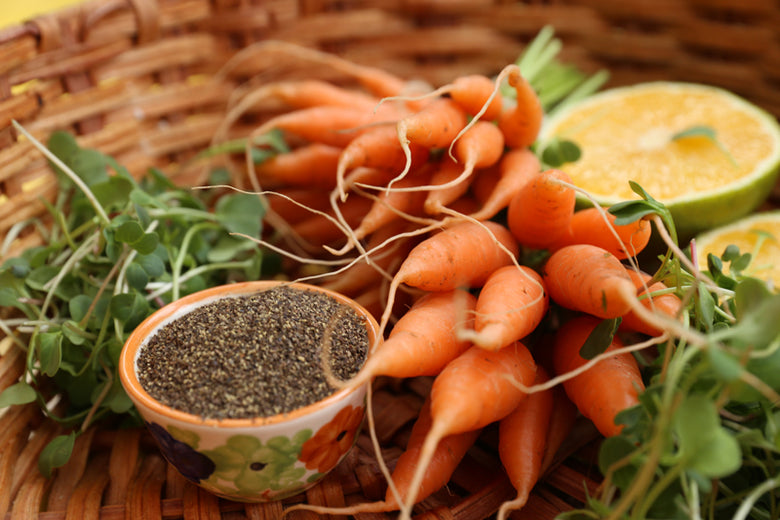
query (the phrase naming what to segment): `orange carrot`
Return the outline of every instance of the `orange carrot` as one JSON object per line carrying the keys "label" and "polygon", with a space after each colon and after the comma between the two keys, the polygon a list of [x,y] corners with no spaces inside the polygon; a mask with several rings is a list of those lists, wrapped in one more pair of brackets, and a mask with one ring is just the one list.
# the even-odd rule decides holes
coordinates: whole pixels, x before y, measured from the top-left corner
{"label": "orange carrot", "polygon": [[410,162],[408,166],[424,163],[428,157],[428,151],[425,147],[414,145],[401,146],[396,137],[394,128],[387,126],[380,126],[364,131],[347,145],[342,152],[336,173],[338,191],[343,201],[346,197],[344,181],[347,171],[359,167],[368,167],[392,170],[397,170],[403,167],[407,158]]}
{"label": "orange carrot", "polygon": [[282,187],[277,189],[265,198],[268,203],[268,212],[276,215],[288,224],[293,224],[312,217],[312,210],[326,211],[329,205],[327,199],[323,197],[321,189],[291,188],[286,188]]}
{"label": "orange carrot", "polygon": [[498,125],[505,137],[506,143],[509,147],[518,148],[531,146],[536,140],[543,121],[544,111],[537,95],[533,88],[521,74],[519,67],[511,66],[507,70],[508,84],[516,90],[516,103],[504,109],[498,119]]}
{"label": "orange carrot", "polygon": [[[497,519],[503,520],[509,511],[522,508],[525,504],[533,488],[539,479],[548,438],[554,401],[551,389],[531,393],[519,403],[512,413],[502,419],[499,423],[498,451],[503,466],[517,494],[516,498],[503,503],[499,509]],[[542,367],[537,367],[535,384],[543,384],[550,379]]]}
{"label": "orange carrot", "polygon": [[217,142],[227,139],[227,130],[242,117],[253,110],[263,111],[285,109],[299,110],[327,106],[344,108],[363,111],[367,114],[372,114],[376,111],[380,119],[401,119],[403,112],[394,105],[379,106],[378,98],[357,90],[349,89],[326,81],[315,79],[305,79],[301,80],[281,81],[267,83],[257,88],[252,88],[242,95],[237,102],[230,106],[223,120],[214,135]]}
{"label": "orange carrot", "polygon": [[[563,385],[567,394],[583,416],[591,420],[602,435],[613,436],[621,432],[622,426],[615,423],[615,418],[618,413],[639,403],[638,394],[645,389],[638,365],[632,354],[623,352],[603,359],[585,371],[564,381]],[[601,322],[597,318],[583,314],[575,317],[564,323],[556,333],[553,345],[553,361],[556,373],[562,375],[579,368],[588,361],[578,353],[593,330]],[[615,336],[607,352],[623,347],[619,338]]]}
{"label": "orange carrot", "polygon": [[302,109],[284,113],[270,119],[253,131],[253,135],[259,135],[274,129],[278,129],[297,136],[309,142],[317,142],[339,147],[343,147],[350,143],[354,138],[364,132],[369,125],[373,125],[383,122],[394,122],[396,117],[385,118],[382,114],[355,108],[325,105]]}
{"label": "orange carrot", "polygon": [[607,319],[625,315],[630,309],[632,296],[635,292],[634,285],[623,264],[613,255],[604,249],[587,244],[576,244],[561,248],[553,253],[545,263],[542,275],[551,299],[561,306]]}
{"label": "orange carrot", "polygon": [[467,116],[458,105],[448,98],[440,98],[435,100],[418,112],[407,117],[397,123],[397,133],[400,141],[416,143],[429,149],[447,147],[458,133],[467,123]]}
{"label": "orange carrot", "polygon": [[490,197],[499,181],[501,176],[501,166],[506,157],[506,152],[505,155],[498,164],[491,167],[478,170],[471,181],[469,187],[469,192],[477,202],[481,205],[485,204]]}
{"label": "orange carrot", "polygon": [[515,381],[529,387],[535,379],[536,366],[528,349],[522,343],[518,342],[496,351],[487,351],[478,347],[471,347],[448,364],[435,379],[430,392],[432,425],[422,445],[419,460],[409,487],[409,493],[401,510],[401,518],[408,518],[424,475],[440,441],[450,435],[476,430],[507,417],[527,395],[516,386]]}
{"label": "orange carrot", "polygon": [[343,253],[355,242],[361,240],[375,231],[388,224],[402,218],[405,213],[414,216],[422,214],[426,192],[405,191],[404,188],[426,183],[430,176],[427,168],[417,168],[415,172],[400,180],[393,189],[385,190],[380,193],[370,209],[361,220],[359,226],[351,232],[350,242],[338,252]]}
{"label": "orange carrot", "polygon": [[[292,229],[296,235],[310,243],[320,245],[330,243],[344,238],[346,231],[326,216],[316,214],[295,224]],[[347,225],[356,226],[371,206],[373,201],[364,197],[351,197],[339,206],[339,210]],[[327,213],[333,220],[337,219],[331,209]]]}
{"label": "orange carrot", "polygon": [[262,180],[293,186],[330,189],[336,186],[336,169],[342,148],[315,142],[292,150],[287,153],[277,155],[255,166],[255,172]]}
{"label": "orange carrot", "polygon": [[479,119],[489,121],[495,120],[500,114],[502,109],[502,98],[497,92],[497,85],[493,80],[485,76],[477,74],[471,74],[458,77],[446,89],[452,99],[469,115],[474,116],[482,112]]}
{"label": "orange carrot", "polygon": [[559,237],[550,248],[554,249],[570,244],[585,243],[599,246],[609,251],[621,260],[630,257],[634,257],[646,247],[650,240],[652,232],[651,224],[648,220],[641,219],[631,223],[619,226],[614,224],[616,216],[600,208],[590,207],[576,212],[571,218],[569,226],[565,233]]}
{"label": "orange carrot", "polygon": [[[418,501],[426,498],[446,485],[460,462],[479,436],[481,429],[445,436],[438,444],[428,466],[427,471],[417,490]],[[422,445],[432,425],[430,410],[430,400],[426,399],[412,428],[405,451],[397,459],[391,478],[402,501],[409,495],[409,486],[420,457]],[[328,507],[304,504],[289,507],[284,511],[307,510],[321,514],[344,515],[355,515],[359,513],[374,513],[395,511],[400,508],[392,488],[388,488],[384,501],[369,503],[361,503],[345,507]]]}
{"label": "orange carrot", "polygon": [[437,375],[451,361],[471,346],[469,342],[458,338],[458,330],[471,327],[469,321],[475,308],[476,298],[467,291],[460,289],[437,293],[428,293],[419,298],[405,314],[401,316],[384,342],[370,355],[361,371],[350,383],[358,385],[377,376],[386,376],[402,378]]}
{"label": "orange carrot", "polygon": [[[377,321],[381,319],[383,315],[388,312],[386,306],[386,288],[384,283],[372,285],[366,287],[358,294],[353,297],[354,301],[366,309]],[[407,293],[401,293],[395,300],[392,308],[390,309],[391,321],[395,321],[400,316],[406,313],[413,301],[411,295]]]}
{"label": "orange carrot", "polygon": [[575,209],[576,194],[573,188],[559,181],[570,183],[571,179],[565,172],[555,169],[550,169],[542,172],[521,187],[509,203],[507,215],[508,226],[521,245],[536,249],[545,249],[566,232]]}
{"label": "orange carrot", "polygon": [[[341,184],[344,191],[344,198],[339,197],[339,188],[332,190],[328,198],[331,207],[331,211],[342,226],[347,243],[343,248],[343,252],[326,247],[331,254],[344,254],[357,242],[352,238],[353,229],[361,224],[363,218],[356,221],[347,222],[345,217],[341,215],[340,206],[347,200],[349,191],[355,190],[359,197],[371,201],[369,208],[365,210],[363,217],[377,204],[376,199],[366,193],[362,193],[354,188],[364,185],[384,185],[390,181],[394,174],[393,170],[362,166],[358,166],[342,177],[337,178],[337,184]],[[366,253],[364,249],[360,248],[360,253]],[[336,176],[343,175],[338,171]]]}
{"label": "orange carrot", "polygon": [[412,157],[409,149],[410,145],[416,145],[428,149],[444,148],[449,146],[458,134],[467,124],[467,115],[455,102],[448,98],[437,98],[421,110],[400,120],[396,125],[397,139],[404,151],[406,158],[406,165],[398,177],[403,177],[408,171],[412,163]]}
{"label": "orange carrot", "polygon": [[[652,312],[656,312],[673,319],[679,319],[683,305],[681,299],[676,295],[668,291],[668,287],[661,281],[655,282],[648,286],[652,279],[650,273],[638,272],[630,268],[626,268],[637,290],[640,303]],[[651,323],[632,310],[622,316],[621,329],[639,332],[654,337],[660,336],[665,331],[656,323]],[[662,294],[651,296],[655,292],[661,292]]]}
{"label": "orange carrot", "polygon": [[393,100],[413,102],[419,107],[423,106],[425,101],[447,95],[470,116],[477,117],[481,120],[491,121],[497,119],[503,107],[503,100],[499,91],[499,84],[487,76],[476,74],[460,76],[450,83],[433,90],[414,97],[410,96],[388,97],[384,98],[382,102]]}
{"label": "orange carrot", "polygon": [[281,81],[268,84],[255,91],[257,95],[250,94],[246,97],[275,97],[287,105],[296,109],[327,105],[348,107],[372,111],[377,108],[378,98],[356,90],[351,90],[334,84],[330,82],[316,79],[305,79],[293,81]]}
{"label": "orange carrot", "polygon": [[[579,416],[578,410],[566,394],[562,384],[558,384],[548,390],[553,394],[554,404],[550,422],[546,449],[542,464],[542,474],[547,473],[565,457],[567,453],[560,451],[564,444],[569,437]],[[556,373],[554,366],[552,345],[554,341],[555,330],[551,330],[535,340],[536,347],[533,352],[534,358],[538,366],[543,368],[548,375]],[[582,440],[578,437],[574,445]]]}
{"label": "orange carrot", "polygon": [[[521,148],[506,151],[501,160],[498,171],[499,175],[497,180],[489,191],[489,195],[484,196],[481,208],[477,211],[470,214],[470,217],[479,220],[486,220],[492,218],[502,210],[507,207],[514,196],[535,176],[539,173],[540,163],[535,154],[526,148]],[[486,175],[483,181],[488,180]]]}
{"label": "orange carrot", "polygon": [[565,391],[561,385],[557,385],[549,390],[553,397],[553,407],[550,419],[550,426],[548,432],[547,443],[540,470],[543,475],[550,470],[557,464],[558,452],[562,446],[572,430],[577,418],[578,410],[566,394]]}
{"label": "orange carrot", "polygon": [[528,267],[510,265],[498,269],[492,273],[481,288],[477,301],[473,331],[467,330],[460,335],[481,347],[490,350],[496,350],[525,337],[537,328],[548,308],[548,298],[540,275]]}
{"label": "orange carrot", "polygon": [[[344,191],[349,191],[357,186],[364,185],[374,186],[375,185],[386,185],[393,177],[395,172],[389,169],[372,167],[361,166],[351,170],[343,179],[342,183]],[[332,198],[335,192],[331,193]]]}
{"label": "orange carrot", "polygon": [[[451,212],[457,215],[471,215],[476,213],[480,209],[480,205],[473,195],[466,193],[450,204],[448,208]],[[475,219],[476,220],[486,220],[484,219]]]}
{"label": "orange carrot", "polygon": [[456,160],[462,164],[462,170],[458,177],[436,187],[427,187],[431,189],[442,189],[458,184],[471,176],[476,168],[487,168],[497,163],[503,154],[504,148],[504,137],[494,124],[486,121],[475,121],[453,144],[453,154]]}
{"label": "orange carrot", "polygon": [[467,286],[481,286],[491,273],[500,267],[511,264],[519,251],[516,242],[507,229],[501,225],[490,221],[479,223],[468,221],[462,221],[454,224],[435,234],[418,244],[409,254],[394,277],[393,283],[396,287],[402,283],[427,291],[445,291]]}
{"label": "orange carrot", "polygon": [[414,241],[410,238],[395,239],[398,235],[409,229],[409,223],[400,220],[388,224],[379,229],[369,237],[366,246],[368,256],[337,275],[332,279],[323,283],[322,286],[331,290],[349,295],[354,295],[356,291],[364,289],[369,285],[380,283],[383,278],[383,274],[395,264],[399,264],[412,248]]}
{"label": "orange carrot", "polygon": [[471,171],[475,168],[485,168],[497,163],[502,157],[504,150],[504,137],[498,129],[495,124],[485,121],[477,121],[458,139],[453,148],[453,153],[457,160],[464,164],[464,170]]}
{"label": "orange carrot", "polygon": [[[415,491],[418,501],[426,498],[446,485],[460,462],[479,436],[481,429],[475,429],[446,436],[438,443],[425,472],[425,477]],[[427,399],[412,429],[405,452],[398,459],[392,475],[393,481],[397,488],[402,499],[407,499],[410,493],[410,487],[415,471],[419,464],[423,445],[428,436],[433,424],[430,408],[430,399]],[[398,504],[389,489],[385,501],[396,506],[392,509],[398,509]]]}
{"label": "orange carrot", "polygon": [[[449,156],[445,156],[438,162],[437,167],[432,175],[431,181],[432,189],[428,192],[424,205],[425,212],[431,215],[436,215],[444,208],[459,198],[469,190],[469,179],[462,179],[461,182],[453,183],[455,179],[459,178],[463,168],[459,163],[453,160]],[[444,184],[450,186],[446,188],[439,187]]]}

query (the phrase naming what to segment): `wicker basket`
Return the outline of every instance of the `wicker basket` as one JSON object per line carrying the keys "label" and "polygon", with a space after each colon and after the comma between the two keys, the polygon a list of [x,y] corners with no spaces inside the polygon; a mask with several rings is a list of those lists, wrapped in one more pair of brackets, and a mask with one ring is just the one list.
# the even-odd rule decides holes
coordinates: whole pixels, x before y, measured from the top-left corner
{"label": "wicker basket", "polygon": [[[588,72],[608,68],[612,86],[656,79],[695,81],[723,86],[780,115],[780,6],[774,0],[636,0],[571,0],[515,2],[496,0],[95,0],[0,31],[0,234],[4,237],[15,222],[43,214],[42,199],[51,199],[57,190],[44,158],[10,125],[15,119],[40,139],[56,128],[74,131],[83,146],[98,147],[139,176],[151,166],[161,167],[183,184],[195,181],[200,173],[177,166],[210,143],[236,91],[248,82],[280,77],[328,75],[329,71],[266,59],[259,51],[222,69],[240,50],[267,39],[287,40],[333,52],[357,62],[374,64],[408,78],[420,78],[437,86],[465,72],[493,73],[517,57],[528,41],[545,25],[552,25],[565,44],[562,59]],[[0,416],[0,518],[255,519],[280,517],[282,503],[243,505],[222,500],[199,490],[167,467],[144,430],[96,430],[80,437],[72,460],[47,480],[35,469],[38,452],[59,429],[41,418],[36,407],[19,406]],[[494,431],[488,428],[446,488],[418,507],[420,517],[478,519],[493,515],[502,501],[514,495],[495,454]],[[581,503],[599,479],[593,463],[592,429],[579,424],[562,451],[566,459],[547,474],[518,518],[546,519]],[[285,501],[335,505],[382,498],[385,486],[366,435],[345,462],[321,484],[302,495]],[[405,381],[379,381],[375,395],[377,426],[387,461],[399,454],[430,381],[422,378]],[[12,348],[0,356],[0,390],[16,381],[24,369],[24,355]],[[33,233],[18,240],[8,255],[39,240]]]}

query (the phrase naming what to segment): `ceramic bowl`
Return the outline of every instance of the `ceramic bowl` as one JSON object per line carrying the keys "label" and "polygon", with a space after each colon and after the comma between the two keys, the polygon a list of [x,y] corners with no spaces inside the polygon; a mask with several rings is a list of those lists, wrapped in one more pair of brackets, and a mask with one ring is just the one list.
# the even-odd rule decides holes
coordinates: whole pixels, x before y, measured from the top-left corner
{"label": "ceramic bowl", "polygon": [[[155,312],[136,328],[125,343],[120,357],[119,374],[122,384],[156,441],[162,454],[184,477],[216,495],[233,500],[247,502],[263,502],[281,499],[299,493],[312,486],[336,466],[353,446],[365,416],[366,387],[345,388],[315,403],[285,414],[245,419],[208,419],[172,408],[154,399],[141,385],[137,371],[137,359],[144,344],[160,327],[197,307],[224,297],[246,295],[267,289],[281,282],[257,281],[220,286],[195,293],[167,305]],[[349,306],[365,319],[370,346],[377,340],[378,323],[363,307],[343,295],[305,284],[293,283],[292,287],[322,292]]]}

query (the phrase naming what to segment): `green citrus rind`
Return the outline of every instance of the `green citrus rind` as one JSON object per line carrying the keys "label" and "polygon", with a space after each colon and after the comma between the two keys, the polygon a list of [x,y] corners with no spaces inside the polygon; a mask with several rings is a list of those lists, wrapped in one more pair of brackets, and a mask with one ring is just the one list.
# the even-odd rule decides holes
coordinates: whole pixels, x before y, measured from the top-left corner
{"label": "green citrus rind", "polygon": [[[595,94],[545,120],[539,139],[541,146],[552,137],[567,137],[556,133],[557,127],[575,112],[623,97],[641,93],[649,89],[667,89],[671,92],[689,90],[714,93],[755,120],[769,137],[772,144],[771,152],[758,163],[749,174],[728,184],[710,189],[700,190],[695,193],[663,198],[655,196],[650,188],[649,193],[667,206],[672,214],[680,237],[690,237],[702,231],[732,222],[754,211],[768,198],[780,174],[780,125],[775,117],[766,111],[731,92],[713,86],[690,83],[658,81],[605,90]],[[603,205],[608,206],[626,199],[608,194],[591,193],[594,200]],[[578,199],[581,205],[589,204],[589,200],[581,195]],[[562,169],[567,171],[567,166],[563,164]],[[578,184],[577,179],[573,176],[574,183]]]}

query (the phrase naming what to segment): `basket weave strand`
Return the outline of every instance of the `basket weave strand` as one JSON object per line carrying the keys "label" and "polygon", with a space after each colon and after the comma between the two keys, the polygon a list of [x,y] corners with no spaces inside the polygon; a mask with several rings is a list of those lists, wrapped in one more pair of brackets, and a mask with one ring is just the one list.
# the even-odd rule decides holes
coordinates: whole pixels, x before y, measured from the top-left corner
{"label": "basket weave strand", "polygon": [[[775,0],[559,0],[554,2],[483,0],[90,0],[82,4],[0,30],[0,236],[7,237],[17,223],[46,214],[42,199],[53,199],[57,189],[47,163],[29,142],[19,137],[11,123],[14,119],[43,141],[54,129],[73,131],[82,146],[98,148],[139,176],[155,165],[183,184],[199,181],[201,172],[182,167],[191,156],[209,145],[240,89],[273,79],[313,77],[347,81],[331,70],[263,54],[263,41],[284,40],[335,53],[354,62],[376,65],[407,78],[418,78],[437,86],[465,73],[493,74],[516,57],[545,24],[553,26],[563,43],[561,59],[589,73],[609,69],[611,86],[661,79],[707,83],[729,89],[780,116],[780,7]],[[283,505],[303,501],[324,506],[382,499],[386,487],[367,435],[363,433],[355,451],[320,485],[283,503],[237,504],[209,495],[182,478],[163,461],[145,430],[93,430],[79,437],[73,458],[49,480],[39,475],[35,460],[46,442],[61,431],[43,418],[34,405],[11,407],[0,418],[0,519],[191,519],[279,519]],[[419,518],[477,519],[492,516],[501,502],[514,494],[495,457],[495,431],[488,429],[444,490],[422,502]],[[575,453],[545,477],[517,518],[548,519],[582,503],[597,479],[587,441],[594,436],[588,425],[581,423],[563,453]],[[376,420],[385,459],[391,464],[401,451],[430,381],[423,378],[404,382],[384,381],[375,394]],[[14,383],[23,372],[24,356],[18,349],[0,347],[0,391]],[[1,259],[40,241],[34,233],[25,233],[0,253]],[[239,136],[265,115],[260,106],[231,130]]]}

